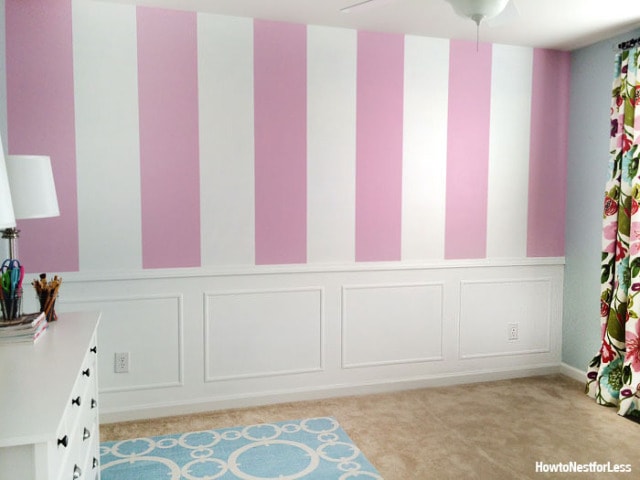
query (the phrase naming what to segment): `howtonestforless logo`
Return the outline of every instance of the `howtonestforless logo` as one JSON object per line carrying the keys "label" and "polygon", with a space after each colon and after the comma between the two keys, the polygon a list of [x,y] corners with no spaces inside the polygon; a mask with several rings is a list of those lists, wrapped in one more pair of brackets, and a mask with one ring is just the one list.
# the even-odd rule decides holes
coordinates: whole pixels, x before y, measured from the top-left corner
{"label": "howtonestforless logo", "polygon": [[546,463],[538,460],[535,465],[535,472],[538,473],[631,473],[632,469],[630,464],[617,464],[609,462],[605,463],[592,462],[586,463],[573,462],[561,463]]}

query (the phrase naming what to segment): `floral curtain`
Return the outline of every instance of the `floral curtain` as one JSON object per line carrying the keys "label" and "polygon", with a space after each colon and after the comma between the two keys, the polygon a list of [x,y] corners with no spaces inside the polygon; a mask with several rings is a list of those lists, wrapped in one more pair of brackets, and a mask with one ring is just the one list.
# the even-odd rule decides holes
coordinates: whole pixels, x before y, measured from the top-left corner
{"label": "floral curtain", "polygon": [[609,178],[605,192],[602,236],[603,244],[601,271],[601,328],[602,344],[599,352],[593,359],[588,368],[586,389],[588,394],[600,404],[617,407],[619,415],[640,417],[640,188],[639,164],[640,158],[640,49],[633,48],[617,54],[611,106],[611,128]]}

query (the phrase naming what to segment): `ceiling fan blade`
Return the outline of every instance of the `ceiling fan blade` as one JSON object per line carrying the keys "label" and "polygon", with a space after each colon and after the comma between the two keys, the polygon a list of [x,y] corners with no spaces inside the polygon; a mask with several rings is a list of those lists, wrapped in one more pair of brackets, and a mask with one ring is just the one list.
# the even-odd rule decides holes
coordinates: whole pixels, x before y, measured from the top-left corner
{"label": "ceiling fan blade", "polygon": [[512,22],[520,18],[520,13],[518,9],[516,0],[510,0],[503,11],[495,17],[486,20],[485,22],[487,26],[492,27],[498,27]]}
{"label": "ceiling fan blade", "polygon": [[395,2],[397,0],[354,0],[352,3],[340,9],[341,12],[345,13],[349,13],[355,10],[362,11],[371,8],[376,8],[389,3]]}
{"label": "ceiling fan blade", "polygon": [[344,7],[339,10],[344,13],[349,13],[354,9],[365,6],[366,5],[375,2],[375,0],[362,0]]}

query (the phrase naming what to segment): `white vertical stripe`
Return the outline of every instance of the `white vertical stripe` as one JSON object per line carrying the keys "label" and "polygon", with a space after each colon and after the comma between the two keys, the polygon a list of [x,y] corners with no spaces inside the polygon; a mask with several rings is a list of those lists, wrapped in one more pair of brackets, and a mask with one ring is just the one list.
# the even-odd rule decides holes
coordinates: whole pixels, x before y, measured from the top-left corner
{"label": "white vertical stripe", "polygon": [[402,260],[444,259],[446,182],[448,103],[449,65],[449,40],[410,36],[405,36],[404,116],[402,225]]}
{"label": "white vertical stripe", "polygon": [[487,257],[493,258],[498,257],[520,258],[526,256],[530,130],[533,60],[533,48],[493,45],[492,70],[489,175],[488,188],[487,251]]}
{"label": "white vertical stripe", "polygon": [[132,6],[73,0],[73,40],[78,191],[79,241],[80,270],[141,269],[141,224],[137,74],[136,9]]}
{"label": "white vertical stripe", "polygon": [[330,263],[353,262],[355,257],[355,160],[357,31],[326,27],[309,26],[307,30],[308,74],[307,151],[308,160],[307,181],[307,257],[309,263]]}
{"label": "white vertical stripe", "polygon": [[253,73],[253,23],[251,19],[230,17],[199,13],[198,18],[198,58],[201,218],[201,233],[202,265],[253,265],[255,257],[254,130]]}

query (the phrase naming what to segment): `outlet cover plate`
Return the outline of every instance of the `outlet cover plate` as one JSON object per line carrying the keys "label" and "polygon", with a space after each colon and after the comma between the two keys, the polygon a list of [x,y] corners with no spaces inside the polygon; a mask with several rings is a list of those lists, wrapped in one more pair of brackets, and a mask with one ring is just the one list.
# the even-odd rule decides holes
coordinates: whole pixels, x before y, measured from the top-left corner
{"label": "outlet cover plate", "polygon": [[514,341],[518,340],[519,336],[519,324],[517,323],[509,323],[508,326],[508,333],[507,331],[509,341]]}
{"label": "outlet cover plate", "polygon": [[129,373],[129,352],[117,352],[114,356],[114,369],[115,373]]}

